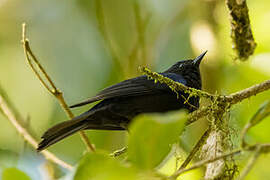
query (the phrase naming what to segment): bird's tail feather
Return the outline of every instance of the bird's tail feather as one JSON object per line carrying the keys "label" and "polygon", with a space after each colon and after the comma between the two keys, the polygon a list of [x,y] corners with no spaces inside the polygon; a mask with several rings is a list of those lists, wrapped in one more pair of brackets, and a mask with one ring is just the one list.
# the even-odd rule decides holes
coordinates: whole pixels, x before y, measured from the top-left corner
{"label": "bird's tail feather", "polygon": [[69,120],[58,124],[47,130],[42,137],[43,140],[39,143],[37,150],[37,151],[41,151],[50,146],[61,140],[66,137],[71,135],[81,130],[86,129],[88,125],[84,120],[80,119],[72,119],[74,120]]}

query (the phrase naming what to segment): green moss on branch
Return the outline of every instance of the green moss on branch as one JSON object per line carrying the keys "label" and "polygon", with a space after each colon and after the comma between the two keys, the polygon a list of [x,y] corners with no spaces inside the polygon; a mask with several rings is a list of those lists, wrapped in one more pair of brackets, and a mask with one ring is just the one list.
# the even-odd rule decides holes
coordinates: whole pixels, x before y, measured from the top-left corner
{"label": "green moss on branch", "polygon": [[243,61],[247,60],[250,55],[252,55],[256,47],[256,42],[255,42],[251,28],[250,21],[248,13],[248,9],[247,5],[246,0],[226,0],[226,4],[229,10],[230,19],[231,27],[231,36],[233,43],[233,48],[235,51],[238,58],[239,59]]}
{"label": "green moss on branch", "polygon": [[179,91],[183,91],[186,93],[190,94],[190,96],[188,97],[197,96],[208,98],[212,100],[215,99],[216,96],[211,94],[194,88],[188,87],[178,82],[172,80],[172,79],[165,77],[159,73],[153,72],[147,68],[145,67],[140,67],[140,70],[146,75],[150,78],[155,80],[155,82],[158,82],[163,83],[168,85],[172,91],[177,93]]}

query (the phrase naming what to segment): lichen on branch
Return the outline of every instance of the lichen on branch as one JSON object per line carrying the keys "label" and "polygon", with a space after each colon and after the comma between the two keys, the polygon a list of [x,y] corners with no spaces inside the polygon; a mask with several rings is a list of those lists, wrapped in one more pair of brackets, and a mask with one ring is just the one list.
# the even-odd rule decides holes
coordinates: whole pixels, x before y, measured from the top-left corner
{"label": "lichen on branch", "polygon": [[[220,107],[220,103],[223,104],[227,104],[228,108],[232,105],[236,104],[252,96],[254,96],[270,89],[270,80],[267,80],[261,83],[257,84],[254,85],[250,87],[231,94],[227,95],[212,94],[204,91],[189,87],[185,86],[185,85],[175,81],[160,74],[156,72],[152,72],[152,71],[145,67],[140,67],[139,69],[142,73],[146,75],[151,79],[155,80],[155,82],[159,82],[168,85],[173,92],[182,91],[191,95],[189,96],[197,96],[206,98],[210,99],[213,103],[218,103]],[[210,110],[212,105],[208,105],[210,106],[205,106],[192,113],[191,112],[191,116],[196,117],[194,116],[202,117],[206,115],[208,110]]]}
{"label": "lichen on branch", "polygon": [[[231,155],[237,154],[243,150],[232,151],[232,147],[230,143],[230,136],[228,136],[230,129],[228,121],[227,115],[230,110],[231,106],[259,93],[266,91],[270,89],[270,80],[265,81],[261,83],[229,95],[225,95],[211,94],[204,91],[188,87],[178,82],[176,82],[169,78],[165,77],[161,74],[152,71],[144,67],[141,67],[140,70],[151,79],[152,79],[156,82],[167,84],[173,92],[177,92],[181,91],[190,94],[190,97],[193,96],[205,97],[211,100],[210,105],[206,106],[202,106],[197,110],[189,114],[187,125],[197,120],[202,117],[207,117],[209,124],[208,130],[209,129],[207,138],[205,143],[198,143],[190,153],[185,162],[184,166],[180,167],[170,178],[175,179],[182,173],[188,171],[185,168],[190,161],[194,156],[197,151],[197,149],[202,148],[201,154],[208,159],[201,161],[203,162],[194,167],[195,168],[204,165],[206,165],[205,179],[212,179],[227,178],[232,179],[237,171],[237,167],[234,162],[224,158]],[[264,152],[268,150],[269,145],[267,144],[264,149]],[[250,147],[243,149],[253,151],[255,150]],[[204,136],[198,142],[203,141]],[[229,152],[227,156],[223,154]]]}
{"label": "lichen on branch", "polygon": [[204,91],[199,90],[194,88],[188,87],[183,84],[182,84],[160,74],[152,71],[145,67],[141,67],[139,68],[142,72],[142,73],[146,75],[150,78],[155,80],[155,82],[159,82],[168,85],[172,91],[177,93],[179,91],[184,91],[184,92],[189,94],[191,98],[193,96],[198,96],[202,97],[209,98],[212,100],[217,96],[211,94]]}
{"label": "lichen on branch", "polygon": [[246,0],[226,0],[226,4],[228,8],[230,17],[231,29],[231,36],[233,44],[233,46],[232,46],[236,53],[238,59],[242,60],[243,61],[247,60],[250,55],[252,55],[256,47],[256,42],[255,42],[251,28],[250,21],[248,13],[248,9],[247,5]]}

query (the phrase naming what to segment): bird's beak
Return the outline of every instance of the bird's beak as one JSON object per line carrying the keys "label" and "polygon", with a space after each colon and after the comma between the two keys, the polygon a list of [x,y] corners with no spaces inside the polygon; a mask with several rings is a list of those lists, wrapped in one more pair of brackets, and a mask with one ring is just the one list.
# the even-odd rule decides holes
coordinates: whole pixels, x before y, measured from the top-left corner
{"label": "bird's beak", "polygon": [[198,66],[200,65],[201,61],[207,52],[206,50],[205,52],[204,52],[197,57],[193,60],[193,63]]}

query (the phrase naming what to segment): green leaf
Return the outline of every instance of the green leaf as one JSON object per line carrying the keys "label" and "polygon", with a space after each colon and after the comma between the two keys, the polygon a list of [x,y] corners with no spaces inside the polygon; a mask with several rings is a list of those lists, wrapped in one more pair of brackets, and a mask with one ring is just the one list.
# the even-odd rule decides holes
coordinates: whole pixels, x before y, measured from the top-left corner
{"label": "green leaf", "polygon": [[250,120],[249,123],[251,127],[254,126],[259,123],[265,118],[270,115],[270,101],[266,101],[258,110]]}
{"label": "green leaf", "polygon": [[2,174],[2,180],[31,180],[30,177],[20,170],[16,168],[8,168],[4,170]]}
{"label": "green leaf", "polygon": [[186,113],[182,112],[171,112],[163,115],[157,114],[147,114],[136,117],[131,125],[130,130],[131,131],[128,143],[128,152],[129,160],[137,166],[144,169],[150,169],[155,167],[162,162],[162,161],[167,155],[170,152],[172,144],[178,140],[183,128],[186,121]]}
{"label": "green leaf", "polygon": [[134,168],[126,166],[115,159],[113,159],[107,155],[100,153],[87,153],[81,160],[78,167],[74,177],[75,180],[88,180],[92,179],[99,180],[135,180],[139,179],[138,175],[137,174],[137,170]]}

